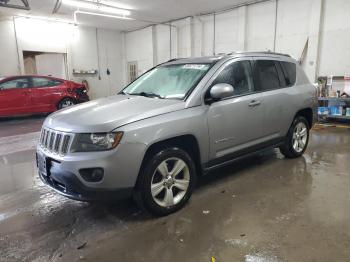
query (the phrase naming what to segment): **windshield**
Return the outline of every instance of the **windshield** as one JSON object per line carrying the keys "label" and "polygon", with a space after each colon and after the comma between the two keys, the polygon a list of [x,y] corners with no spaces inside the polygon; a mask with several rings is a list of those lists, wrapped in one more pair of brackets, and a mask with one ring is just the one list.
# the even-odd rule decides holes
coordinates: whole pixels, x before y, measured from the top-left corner
{"label": "windshield", "polygon": [[140,95],[150,97],[165,98],[184,99],[185,97],[191,90],[202,78],[210,68],[210,64],[180,64],[176,65],[173,65],[157,67],[141,76],[124,89],[122,93],[133,95]]}

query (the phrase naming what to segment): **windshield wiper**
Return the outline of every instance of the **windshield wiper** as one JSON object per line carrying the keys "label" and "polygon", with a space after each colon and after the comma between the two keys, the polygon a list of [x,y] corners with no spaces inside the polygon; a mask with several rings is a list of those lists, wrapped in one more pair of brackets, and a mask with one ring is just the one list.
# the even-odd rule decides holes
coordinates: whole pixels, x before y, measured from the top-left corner
{"label": "windshield wiper", "polygon": [[142,92],[138,93],[129,93],[129,95],[143,96],[146,97],[154,97],[162,99],[163,99],[165,98],[161,96],[161,95],[150,92]]}

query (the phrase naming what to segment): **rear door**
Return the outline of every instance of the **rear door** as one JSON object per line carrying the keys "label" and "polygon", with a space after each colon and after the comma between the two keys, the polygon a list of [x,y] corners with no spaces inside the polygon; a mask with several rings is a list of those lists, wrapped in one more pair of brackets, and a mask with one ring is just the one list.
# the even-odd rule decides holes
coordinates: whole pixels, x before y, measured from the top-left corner
{"label": "rear door", "polygon": [[0,116],[10,116],[23,114],[32,113],[32,110],[30,102],[30,94],[28,90],[29,84],[29,79],[26,77],[15,77],[17,78],[12,78],[8,80],[3,80],[0,84]]}
{"label": "rear door", "polygon": [[46,77],[31,77],[31,86],[30,90],[31,94],[31,102],[35,108],[35,112],[51,112],[56,110],[57,98],[61,96],[60,86],[65,83],[62,81]]}
{"label": "rear door", "polygon": [[287,79],[284,75],[283,69],[281,65],[281,62],[273,59],[263,58],[256,58],[254,62],[254,67],[253,72],[255,85],[258,91],[263,93],[264,110],[263,119],[263,135],[266,140],[278,140],[287,134],[286,133],[291,123],[292,115],[294,112],[291,107],[292,105],[292,89],[289,87],[295,84],[295,75],[294,78]]}
{"label": "rear door", "polygon": [[208,120],[210,143],[210,155],[211,165],[215,165],[216,163],[228,160],[245,150],[251,148],[260,143],[260,138],[262,133],[263,107],[261,100],[262,94],[255,93],[252,76],[250,58],[241,59],[230,61],[224,65],[214,77],[214,81],[209,85],[212,86],[219,83],[228,83],[234,87],[234,96],[210,104],[207,115]]}

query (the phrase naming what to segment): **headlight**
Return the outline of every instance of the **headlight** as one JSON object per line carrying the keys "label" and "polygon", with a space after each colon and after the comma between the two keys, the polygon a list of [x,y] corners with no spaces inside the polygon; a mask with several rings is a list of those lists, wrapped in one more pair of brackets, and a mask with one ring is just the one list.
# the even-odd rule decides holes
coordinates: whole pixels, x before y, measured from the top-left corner
{"label": "headlight", "polygon": [[99,151],[103,151],[110,150],[116,147],[120,142],[122,138],[123,134],[123,132],[113,132],[109,133],[100,133],[82,134],[78,134],[76,137],[71,149],[71,152],[84,152]]}

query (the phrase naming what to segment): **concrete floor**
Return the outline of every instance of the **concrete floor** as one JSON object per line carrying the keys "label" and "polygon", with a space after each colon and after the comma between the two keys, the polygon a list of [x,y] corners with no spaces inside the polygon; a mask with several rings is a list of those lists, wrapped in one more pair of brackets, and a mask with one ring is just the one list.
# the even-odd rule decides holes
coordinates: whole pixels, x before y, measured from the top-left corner
{"label": "concrete floor", "polygon": [[174,261],[211,261],[212,256],[218,261],[247,261],[251,262],[298,261],[350,261],[350,129],[340,128],[317,128],[313,130],[309,148],[304,156],[298,159],[288,160],[284,159],[277,150],[243,160],[231,166],[218,170],[211,175],[203,179],[188,205],[182,210],[167,217],[155,219],[139,211],[131,201],[123,201],[112,205],[79,203],[60,196],[41,184],[37,176],[34,155],[35,142],[38,137],[42,118],[28,119],[7,120],[0,122],[0,245],[1,261]]}

